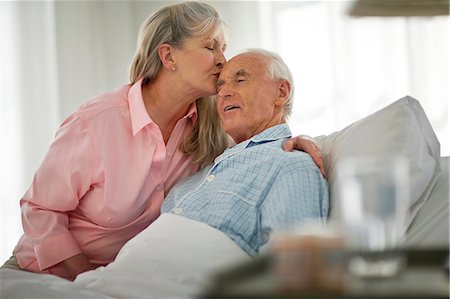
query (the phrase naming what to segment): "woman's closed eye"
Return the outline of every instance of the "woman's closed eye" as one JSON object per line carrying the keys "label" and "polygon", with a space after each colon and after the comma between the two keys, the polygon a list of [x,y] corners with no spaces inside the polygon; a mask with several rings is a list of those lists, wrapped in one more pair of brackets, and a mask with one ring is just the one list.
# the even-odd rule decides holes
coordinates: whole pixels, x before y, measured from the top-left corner
{"label": "woman's closed eye", "polygon": [[216,46],[215,47],[215,42],[211,40],[203,44],[206,49],[211,51],[215,50]]}

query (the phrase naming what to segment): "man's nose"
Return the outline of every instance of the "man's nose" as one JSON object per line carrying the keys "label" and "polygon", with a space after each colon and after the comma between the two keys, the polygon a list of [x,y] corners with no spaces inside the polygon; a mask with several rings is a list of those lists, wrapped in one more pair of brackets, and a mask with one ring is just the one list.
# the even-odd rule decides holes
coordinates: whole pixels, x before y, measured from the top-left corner
{"label": "man's nose", "polygon": [[234,91],[230,88],[228,84],[224,83],[220,88],[219,93],[218,91],[218,96],[224,99],[231,97],[234,93]]}

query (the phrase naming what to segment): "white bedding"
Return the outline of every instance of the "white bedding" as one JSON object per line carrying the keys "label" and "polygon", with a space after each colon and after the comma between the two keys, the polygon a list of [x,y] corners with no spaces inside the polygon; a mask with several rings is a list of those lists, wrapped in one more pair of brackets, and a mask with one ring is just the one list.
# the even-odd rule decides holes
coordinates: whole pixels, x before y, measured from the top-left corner
{"label": "white bedding", "polygon": [[99,299],[108,298],[190,298],[200,291],[207,282],[208,276],[219,268],[228,266],[240,261],[252,259],[223,233],[205,224],[176,215],[163,214],[156,221],[140,234],[128,242],[119,253],[115,261],[106,267],[102,267],[82,274],[72,283],[58,277],[13,270],[0,270],[0,298],[4,299],[15,298],[44,298],[48,299],[73,298]]}
{"label": "white bedding", "polygon": [[83,288],[64,279],[48,274],[38,274],[29,272],[7,269],[2,269],[0,272],[0,299],[26,299],[30,298],[37,299],[57,299],[55,298],[64,299],[110,299],[112,298],[92,289]]}
{"label": "white bedding", "polygon": [[[0,271],[0,299],[7,299],[45,299],[63,299],[81,298],[85,299],[154,298],[191,298],[208,282],[208,276],[217,269],[251,258],[225,235],[221,232],[202,223],[171,214],[164,214],[140,234],[128,242],[119,253],[115,261],[109,265],[80,275],[73,283],[55,276],[5,269]],[[416,247],[433,247],[441,245],[448,246],[448,235],[449,185],[448,168],[449,158],[442,158],[442,172],[436,185],[433,189],[430,197],[416,218],[407,234],[405,245]]]}

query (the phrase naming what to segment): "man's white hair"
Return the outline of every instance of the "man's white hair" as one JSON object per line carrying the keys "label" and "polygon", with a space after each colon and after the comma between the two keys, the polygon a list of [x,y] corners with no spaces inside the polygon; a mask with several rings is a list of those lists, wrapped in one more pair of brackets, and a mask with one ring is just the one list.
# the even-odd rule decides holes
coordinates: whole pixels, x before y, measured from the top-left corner
{"label": "man's white hair", "polygon": [[252,53],[257,54],[263,56],[268,59],[267,68],[267,75],[272,79],[277,80],[281,79],[289,81],[291,88],[290,94],[287,101],[285,105],[284,117],[286,118],[290,116],[292,112],[292,107],[294,92],[294,83],[292,74],[290,70],[284,61],[281,56],[274,52],[262,49],[256,48],[246,49],[243,53]]}

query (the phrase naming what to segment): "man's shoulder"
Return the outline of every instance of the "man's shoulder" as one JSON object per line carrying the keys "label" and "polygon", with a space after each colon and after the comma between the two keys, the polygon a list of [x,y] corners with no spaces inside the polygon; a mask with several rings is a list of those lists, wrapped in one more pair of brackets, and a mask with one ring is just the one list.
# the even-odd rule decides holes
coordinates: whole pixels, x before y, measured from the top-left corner
{"label": "man's shoulder", "polygon": [[282,166],[288,169],[305,170],[305,171],[310,170],[316,171],[318,168],[314,161],[312,159],[310,155],[302,151],[294,150],[291,152],[287,152],[282,149],[278,152],[279,159]]}
{"label": "man's shoulder", "polygon": [[311,167],[316,166],[312,159],[310,155],[302,151],[294,150],[290,152],[284,151],[282,147],[283,143],[286,139],[280,139],[278,140],[272,141],[268,143],[264,146],[259,147],[255,147],[255,150],[260,152],[260,153],[268,158],[278,162],[282,164],[294,164],[298,166],[300,165],[304,167]]}

